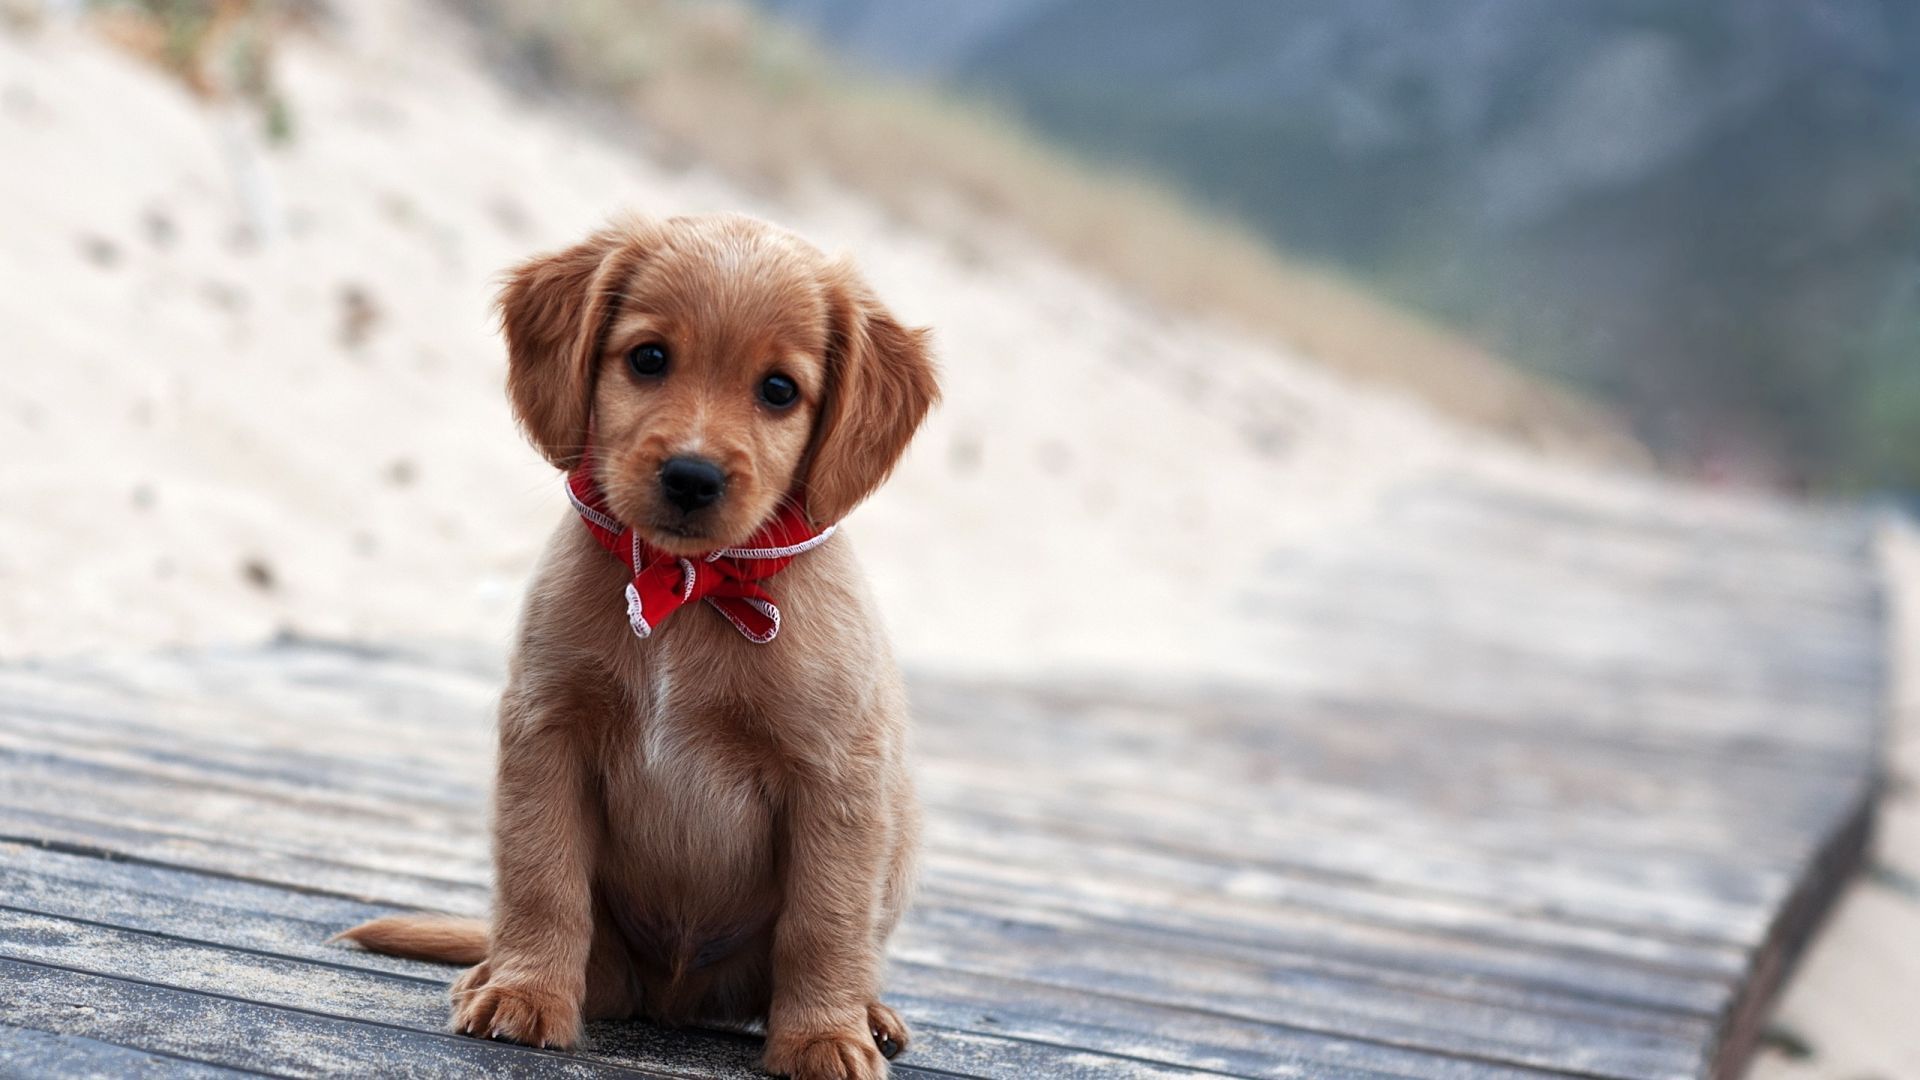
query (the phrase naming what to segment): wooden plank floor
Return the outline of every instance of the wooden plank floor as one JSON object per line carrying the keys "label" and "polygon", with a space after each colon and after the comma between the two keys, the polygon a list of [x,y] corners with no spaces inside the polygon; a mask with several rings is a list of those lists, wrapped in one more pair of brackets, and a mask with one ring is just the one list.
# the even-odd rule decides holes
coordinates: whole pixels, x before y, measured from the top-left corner
{"label": "wooden plank floor", "polygon": [[[1882,628],[1865,522],[1853,517],[1697,506],[1654,488],[1556,495],[1459,477],[1399,492],[1350,534],[1277,553],[1238,617],[1274,654],[1272,691],[915,682],[920,778],[929,816],[923,892],[895,945],[888,994],[918,1034],[901,1076],[1679,1077],[1736,1075],[1796,951],[1861,853],[1873,803]],[[497,660],[473,649],[283,643],[255,648],[0,666],[0,1074],[755,1076],[752,1038],[594,1024],[585,1050],[565,1055],[444,1035],[446,968],[363,954],[326,942],[343,925],[398,907],[483,912],[488,869],[482,824]]]}

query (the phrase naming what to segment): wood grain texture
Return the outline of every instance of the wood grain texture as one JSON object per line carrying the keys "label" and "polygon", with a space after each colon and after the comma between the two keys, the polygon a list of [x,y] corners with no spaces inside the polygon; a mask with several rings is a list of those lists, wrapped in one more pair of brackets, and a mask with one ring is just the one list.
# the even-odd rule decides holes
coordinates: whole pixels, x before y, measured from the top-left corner
{"label": "wood grain texture", "polygon": [[[896,940],[888,994],[918,1033],[900,1076],[1609,1078],[1738,1076],[1780,983],[1863,850],[1875,801],[1882,621],[1867,524],[1857,516],[1709,500],[1619,481],[1566,493],[1507,478],[1439,477],[1386,498],[1364,528],[1277,551],[1247,591],[1244,624],[1275,656],[1271,681],[1251,687],[1039,685],[915,679],[921,787],[929,808],[924,890]],[[560,1055],[444,1034],[447,968],[361,953],[327,941],[342,926],[401,907],[483,913],[489,874],[483,814],[498,660],[470,647],[364,647],[290,640],[264,647],[0,666],[0,1074],[22,1075],[756,1076],[751,1036],[597,1023],[581,1052]]]}

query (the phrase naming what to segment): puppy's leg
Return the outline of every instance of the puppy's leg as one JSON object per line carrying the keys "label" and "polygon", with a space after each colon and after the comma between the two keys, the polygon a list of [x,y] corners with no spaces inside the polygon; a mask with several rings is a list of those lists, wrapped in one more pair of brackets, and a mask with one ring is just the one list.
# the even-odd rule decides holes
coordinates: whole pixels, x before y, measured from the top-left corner
{"label": "puppy's leg", "polygon": [[[886,876],[878,922],[875,929],[875,947],[878,955],[884,957],[885,946],[911,898],[914,884],[920,828],[920,809],[910,781],[903,773],[898,778],[886,812],[893,829],[892,847],[887,859]],[[868,1005],[868,1024],[876,1045],[888,1060],[894,1059],[907,1049],[911,1040],[909,1029],[894,1010],[877,1000]]]}
{"label": "puppy's leg", "polygon": [[[782,838],[786,845],[784,904],[774,933],[773,989],[764,1062],[767,1071],[801,1080],[871,1080],[888,1075],[873,1024],[882,960],[882,899],[896,839],[879,792],[848,791],[843,785],[815,782],[797,785],[788,800]],[[903,1026],[893,1035],[896,1046],[905,1040]],[[873,777],[853,777],[854,782],[878,780]]]}
{"label": "puppy's leg", "polygon": [[494,830],[495,891],[493,920],[487,960],[469,971],[454,985],[453,1031],[541,1046],[569,1047],[579,1040],[588,960],[594,929],[591,895],[592,868],[598,844],[589,803],[592,798],[577,701],[536,702],[510,687],[502,705]]}

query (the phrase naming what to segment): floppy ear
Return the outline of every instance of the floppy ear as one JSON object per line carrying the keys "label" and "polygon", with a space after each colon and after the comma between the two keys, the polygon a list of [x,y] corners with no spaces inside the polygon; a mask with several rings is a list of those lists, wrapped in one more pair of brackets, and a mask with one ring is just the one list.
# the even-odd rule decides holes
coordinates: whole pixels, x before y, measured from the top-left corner
{"label": "floppy ear", "polygon": [[816,424],[805,489],[808,516],[818,526],[839,521],[884,482],[938,395],[937,374],[928,350],[926,329],[903,327],[880,302],[849,265],[835,265],[827,282],[830,325],[824,400]]}
{"label": "floppy ear", "polygon": [[578,464],[586,444],[590,419],[593,370],[608,320],[616,306],[620,284],[638,256],[636,229],[608,228],[565,250],[532,258],[512,270],[496,302],[508,347],[508,390],[513,409],[531,441],[553,465],[565,471]]}

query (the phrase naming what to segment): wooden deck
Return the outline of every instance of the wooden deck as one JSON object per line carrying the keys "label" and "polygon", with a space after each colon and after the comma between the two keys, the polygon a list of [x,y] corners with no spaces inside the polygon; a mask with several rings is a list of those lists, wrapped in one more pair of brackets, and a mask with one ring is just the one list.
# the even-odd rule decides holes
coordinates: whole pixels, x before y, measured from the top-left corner
{"label": "wooden deck", "polygon": [[[1882,630],[1865,522],[1854,517],[1701,508],[1650,489],[1558,496],[1460,478],[1400,493],[1351,536],[1275,554],[1270,575],[1247,597],[1246,631],[1271,640],[1278,692],[916,683],[920,773],[929,816],[923,892],[895,946],[888,996],[917,1028],[900,1076],[1688,1077],[1737,1075],[1792,958],[1859,857],[1873,809]],[[252,649],[4,666],[0,681],[0,1074],[617,1075],[752,1077],[754,1039],[603,1023],[580,1053],[552,1053],[444,1035],[446,969],[368,955],[326,943],[341,926],[396,906],[482,912],[488,871],[482,823],[496,659],[469,650],[286,643]]]}

